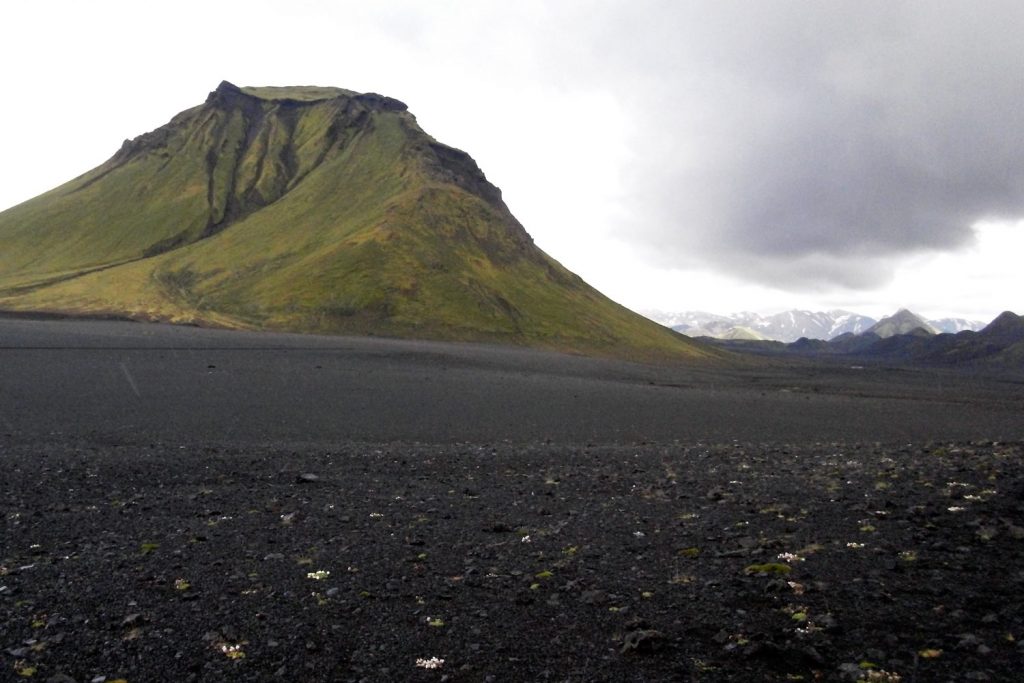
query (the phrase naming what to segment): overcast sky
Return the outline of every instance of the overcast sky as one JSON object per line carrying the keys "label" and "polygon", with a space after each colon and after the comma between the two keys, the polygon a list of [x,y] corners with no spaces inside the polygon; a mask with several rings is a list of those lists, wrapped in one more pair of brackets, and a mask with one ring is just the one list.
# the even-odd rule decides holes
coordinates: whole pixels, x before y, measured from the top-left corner
{"label": "overcast sky", "polygon": [[775,312],[791,308],[846,308],[878,317],[905,305],[929,318],[953,315],[988,320],[1007,308],[1024,314],[1024,131],[1024,2],[928,2],[616,1],[379,1],[200,2],[7,2],[0,11],[0,50],[5,94],[0,112],[0,209],[19,203],[102,163],[129,138],[163,125],[178,111],[200,103],[222,79],[241,85],[329,85],[390,95],[406,102],[428,134],[471,153],[541,248],[610,296],[635,309]]}

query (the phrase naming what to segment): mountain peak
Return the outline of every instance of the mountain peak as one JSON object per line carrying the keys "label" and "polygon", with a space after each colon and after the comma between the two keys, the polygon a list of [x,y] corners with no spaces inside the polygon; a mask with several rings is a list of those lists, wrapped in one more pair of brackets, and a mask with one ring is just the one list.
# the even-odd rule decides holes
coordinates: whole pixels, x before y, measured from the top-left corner
{"label": "mountain peak", "polygon": [[215,104],[220,103],[230,105],[245,100],[253,100],[276,103],[305,104],[334,100],[353,100],[372,110],[395,111],[406,111],[408,107],[405,103],[393,98],[371,92],[363,93],[336,87],[316,86],[248,86],[240,87],[226,80],[220,83],[215,90],[210,92],[206,102]]}
{"label": "mountain peak", "polygon": [[985,329],[1003,327],[1019,327],[1022,323],[1022,317],[1012,312],[1007,310],[998,315]]}
{"label": "mountain peak", "polygon": [[908,309],[902,307],[895,314],[884,318],[866,331],[882,338],[913,333],[919,329],[930,335],[935,334],[936,330],[922,318]]}
{"label": "mountain peak", "polygon": [[214,92],[223,93],[240,93],[242,89],[227,80],[223,80],[217,87]]}
{"label": "mountain peak", "polygon": [[985,327],[981,330],[979,334],[988,339],[998,339],[1008,341],[1017,341],[1024,340],[1024,316],[1019,316],[1010,311],[1004,311]]}

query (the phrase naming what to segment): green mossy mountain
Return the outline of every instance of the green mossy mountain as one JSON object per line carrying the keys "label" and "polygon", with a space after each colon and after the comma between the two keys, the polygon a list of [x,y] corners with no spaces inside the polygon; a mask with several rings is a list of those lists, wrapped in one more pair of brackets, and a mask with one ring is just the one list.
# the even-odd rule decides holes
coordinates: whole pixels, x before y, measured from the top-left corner
{"label": "green mossy mountain", "polygon": [[712,358],[717,354],[612,302],[537,248],[469,154],[439,143],[422,131],[403,103],[387,97],[333,88],[239,88],[225,81],[201,105],[182,112],[164,126],[127,142],[106,163],[63,185],[0,214],[0,310],[110,316],[251,329],[492,341],[636,358],[675,357]]}

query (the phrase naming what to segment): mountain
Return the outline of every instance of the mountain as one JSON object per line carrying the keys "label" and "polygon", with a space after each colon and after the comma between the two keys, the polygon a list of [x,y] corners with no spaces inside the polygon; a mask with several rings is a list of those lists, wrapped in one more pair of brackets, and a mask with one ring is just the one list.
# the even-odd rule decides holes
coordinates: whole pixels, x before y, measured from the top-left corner
{"label": "mountain", "polygon": [[[731,350],[768,356],[793,355],[820,359],[833,359],[845,362],[954,367],[995,370],[1017,374],[1024,372],[1024,318],[1007,310],[979,331],[965,330],[955,333],[936,333],[921,325],[921,319],[906,310],[884,319],[876,326],[885,336],[872,329],[858,334],[844,333],[828,341],[805,338],[786,344],[775,341],[761,341],[746,339],[713,339],[712,344]],[[907,331],[891,333],[897,327]]]}
{"label": "mountain", "polygon": [[971,330],[933,335],[919,328],[908,334],[896,335],[882,340],[866,349],[867,354],[890,361],[897,360],[920,364],[954,366],[994,367],[1019,369],[1024,368],[1024,318],[1008,311],[1003,313],[977,333]]}
{"label": "mountain", "polygon": [[698,311],[677,312],[673,313],[660,311],[648,311],[644,313],[648,318],[677,331],[685,333],[692,337],[700,335],[688,334],[686,330],[709,330],[724,325],[721,329],[725,329],[735,324],[733,317]]}
{"label": "mountain", "polygon": [[734,313],[728,316],[696,311],[679,313],[648,312],[648,316],[690,337],[705,336],[727,339],[746,330],[754,333],[756,338],[788,342],[795,341],[803,337],[815,339],[830,339],[847,332],[860,333],[875,323],[874,319],[861,315],[841,310],[818,312],[791,310],[768,316],[750,312]]}
{"label": "mountain", "polygon": [[403,102],[376,94],[322,87],[242,88],[224,82],[201,104],[178,114],[162,127],[128,141],[106,163],[38,197],[0,213],[0,309],[109,316],[254,329],[494,341],[618,356],[707,358],[716,354],[610,301],[537,247],[471,157],[426,135]]}
{"label": "mountain", "polygon": [[1017,315],[1010,311],[1004,311],[978,333],[978,337],[996,344],[1011,345],[1024,341],[1024,317]]}
{"label": "mountain", "polygon": [[[647,317],[691,337],[705,336],[724,339],[736,333],[735,328],[746,328],[766,339],[787,342],[792,342],[802,338],[830,340],[847,333],[862,334],[878,322],[871,317],[843,310],[816,312],[795,309],[767,316],[749,312],[722,315],[700,311],[672,312],[653,310],[643,312]],[[986,326],[984,322],[959,318],[945,318],[924,321],[933,331],[954,333],[969,330],[977,331]]]}
{"label": "mountain", "polygon": [[986,325],[983,321],[972,320],[961,318],[943,318],[941,319],[931,319],[927,320],[930,326],[938,332],[943,333],[956,333],[964,331],[979,331]]}
{"label": "mountain", "polygon": [[733,326],[723,333],[720,338],[724,339],[743,340],[765,340],[768,339],[748,327],[742,326]]}
{"label": "mountain", "polygon": [[802,338],[823,339],[827,340],[848,332],[859,333],[874,323],[873,319],[849,311],[837,310],[826,312],[818,312],[791,310],[767,317],[763,324],[751,325],[767,338],[790,342]]}
{"label": "mountain", "polygon": [[923,319],[907,309],[900,309],[895,314],[884,318],[868,329],[867,333],[874,334],[882,338],[913,333],[917,330],[922,330],[927,334],[936,334],[936,330]]}
{"label": "mountain", "polygon": [[978,332],[965,331],[954,335],[941,335],[944,343],[927,348],[923,355],[929,362],[963,364],[968,363],[1006,367],[1024,367],[1024,318],[1007,310]]}

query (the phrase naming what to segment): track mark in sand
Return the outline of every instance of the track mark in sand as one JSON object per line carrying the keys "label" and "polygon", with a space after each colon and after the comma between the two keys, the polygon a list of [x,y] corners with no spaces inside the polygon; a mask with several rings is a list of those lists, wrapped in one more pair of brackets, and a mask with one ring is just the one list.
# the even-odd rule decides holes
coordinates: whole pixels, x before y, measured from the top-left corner
{"label": "track mark in sand", "polygon": [[127,367],[125,363],[122,360],[119,365],[124,375],[132,390],[136,396],[141,398],[141,395],[136,384]]}

